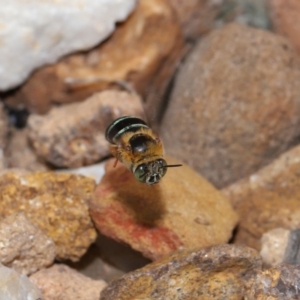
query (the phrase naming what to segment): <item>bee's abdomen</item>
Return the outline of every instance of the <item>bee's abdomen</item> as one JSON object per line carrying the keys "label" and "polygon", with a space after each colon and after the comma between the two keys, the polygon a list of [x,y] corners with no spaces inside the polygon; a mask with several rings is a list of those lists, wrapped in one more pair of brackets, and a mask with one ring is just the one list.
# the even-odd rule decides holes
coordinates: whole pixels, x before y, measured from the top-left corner
{"label": "bee's abdomen", "polygon": [[113,121],[108,127],[105,134],[107,141],[113,144],[125,133],[130,132],[135,132],[139,130],[141,128],[149,128],[146,123],[142,120],[136,117],[128,116],[123,116]]}

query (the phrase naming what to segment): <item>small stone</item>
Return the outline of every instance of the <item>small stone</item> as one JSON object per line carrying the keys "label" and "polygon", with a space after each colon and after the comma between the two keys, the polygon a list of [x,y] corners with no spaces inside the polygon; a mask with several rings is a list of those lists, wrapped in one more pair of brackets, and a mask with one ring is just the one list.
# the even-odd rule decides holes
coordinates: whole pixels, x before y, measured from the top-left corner
{"label": "small stone", "polygon": [[28,139],[28,129],[26,128],[21,130],[11,129],[10,131],[10,135],[7,146],[5,152],[5,157],[7,164],[7,168],[19,168],[30,171],[46,171],[50,169],[43,161],[39,159],[34,151],[30,145]]}
{"label": "small stone", "polygon": [[199,172],[217,187],[221,188],[232,183],[241,178],[249,175],[266,165],[294,144],[299,135],[300,119],[300,91],[298,84],[300,77],[300,60],[294,48],[286,39],[269,32],[236,24],[229,24],[212,32],[198,42],[180,68],[169,103],[161,124],[161,135],[167,153],[182,160]]}
{"label": "small stone", "polygon": [[0,262],[4,265],[12,268],[22,274],[27,275],[33,273],[42,268],[51,265],[54,261],[56,253],[55,245],[52,239],[48,237],[36,226],[30,223],[23,213],[13,214],[5,218],[0,221]]}
{"label": "small stone", "polygon": [[239,215],[240,219],[239,227],[235,236],[235,243],[245,244],[258,250],[262,249],[260,240],[263,234],[275,228],[284,228],[288,230],[295,230],[300,228],[300,198],[299,191],[300,179],[299,175],[300,163],[300,146],[296,146],[280,156],[270,164],[257,172],[223,189],[222,192],[231,202]]}
{"label": "small stone", "polygon": [[48,236],[55,242],[58,259],[68,259],[76,261],[85,253],[87,249],[94,241],[96,237],[96,233],[88,212],[88,207],[86,202],[91,196],[95,188],[95,184],[93,180],[82,176],[60,173],[58,174],[50,172],[39,172],[22,175],[16,173],[8,172],[0,177],[0,217],[6,217],[15,213],[23,212],[31,223],[36,225]]}
{"label": "small stone", "polygon": [[108,125],[115,119],[124,115],[144,116],[141,100],[136,94],[110,90],[95,94],[83,102],[66,105],[59,107],[54,107],[47,115],[30,115],[28,122],[28,135],[38,156],[58,167],[66,167],[75,168],[87,165],[92,164],[109,155],[109,149],[108,144],[105,138],[105,131]]}
{"label": "small stone", "polygon": [[29,74],[36,68],[46,64],[53,63],[66,54],[81,50],[86,50],[93,47],[108,37],[113,31],[115,27],[115,23],[124,20],[134,8],[136,0],[88,0],[83,2],[79,0],[45,1],[33,0],[29,1],[11,0],[3,6],[0,12],[1,25],[0,32],[1,39],[0,54],[0,90],[7,90],[15,87],[24,81]]}
{"label": "small stone", "polygon": [[300,39],[299,35],[300,27],[299,21],[300,15],[300,4],[298,0],[268,0],[269,7],[269,11],[274,31],[277,33],[282,35],[288,38],[290,42],[294,45],[300,54]]}
{"label": "small stone", "polygon": [[300,299],[300,292],[299,288],[300,276],[300,265],[295,265],[281,264],[279,266],[261,271],[256,277],[251,277],[248,281],[244,299],[251,300],[272,300],[295,300]]}
{"label": "small stone", "polygon": [[290,231],[282,228],[278,228],[271,230],[263,234],[261,240],[261,245],[262,243],[260,254],[265,264],[271,266],[275,266],[283,262],[284,262],[285,253],[287,244],[288,244],[290,233]]}
{"label": "small stone", "polygon": [[130,17],[116,29],[113,35],[102,44],[88,52],[70,55],[62,59],[54,65],[45,67],[35,72],[19,91],[5,100],[14,103],[23,103],[31,112],[44,113],[50,109],[52,103],[66,103],[83,100],[95,93],[112,86],[117,87],[121,81],[132,88],[146,100],[147,107],[146,112],[150,120],[156,119],[163,104],[163,97],[174,73],[184,53],[184,42],[178,18],[168,0],[140,0]]}
{"label": "small stone", "polygon": [[132,272],[112,282],[102,291],[100,300],[154,299],[185,299],[189,300],[202,299],[243,299],[244,292],[244,288],[248,280],[255,277],[257,273],[261,270],[261,261],[257,252],[250,248],[232,245],[220,245],[202,250],[186,251],[179,251],[165,257],[160,260],[150,264],[143,268]]}
{"label": "small stone", "polygon": [[45,300],[71,300],[78,299],[99,300],[99,296],[101,292],[106,285],[105,281],[99,280],[93,280],[83,275],[63,264],[56,264],[51,267],[47,269],[42,270],[30,276],[30,280],[40,289]]}
{"label": "small stone", "polygon": [[37,287],[29,280],[27,276],[20,274],[14,270],[4,266],[0,264],[0,300],[37,300],[42,299],[41,293]]}
{"label": "small stone", "polygon": [[[237,217],[226,199],[209,183],[186,165],[179,168],[170,168],[159,184],[151,186],[138,182],[132,173],[120,163],[114,168],[113,166],[115,159],[111,159],[107,166],[106,173],[97,187],[93,197],[89,204],[92,218],[98,230],[103,234],[118,241],[126,242],[134,249],[143,253],[143,255],[151,259],[158,259],[164,255],[180,248],[190,249],[210,246],[226,242],[230,239],[232,231],[237,222]],[[179,164],[173,159],[167,158],[168,164]]]}

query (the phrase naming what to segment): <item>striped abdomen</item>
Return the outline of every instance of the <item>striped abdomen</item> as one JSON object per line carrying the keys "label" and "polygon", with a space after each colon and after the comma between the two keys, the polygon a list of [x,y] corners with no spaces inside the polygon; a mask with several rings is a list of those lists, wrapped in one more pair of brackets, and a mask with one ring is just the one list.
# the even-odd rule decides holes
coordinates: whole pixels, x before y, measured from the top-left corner
{"label": "striped abdomen", "polygon": [[128,116],[123,116],[113,121],[111,125],[108,127],[106,131],[105,136],[108,142],[112,144],[116,144],[118,140],[122,137],[123,134],[131,132],[133,133],[138,131],[142,128],[146,128],[147,129],[149,128],[147,124],[142,120],[136,117]]}

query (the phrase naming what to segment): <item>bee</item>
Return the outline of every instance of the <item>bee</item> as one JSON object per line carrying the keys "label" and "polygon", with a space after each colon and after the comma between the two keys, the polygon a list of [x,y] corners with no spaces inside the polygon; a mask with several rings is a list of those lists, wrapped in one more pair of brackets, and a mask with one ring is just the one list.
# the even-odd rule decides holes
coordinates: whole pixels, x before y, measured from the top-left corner
{"label": "bee", "polygon": [[138,181],[151,185],[159,182],[162,177],[166,174],[167,168],[172,167],[177,167],[181,166],[180,164],[172,165],[168,165],[163,157],[163,146],[161,141],[142,119],[132,116],[123,116],[113,121],[108,127],[105,134],[106,139],[110,144],[110,149],[112,154],[116,159],[115,166],[118,161],[122,162],[134,175]]}

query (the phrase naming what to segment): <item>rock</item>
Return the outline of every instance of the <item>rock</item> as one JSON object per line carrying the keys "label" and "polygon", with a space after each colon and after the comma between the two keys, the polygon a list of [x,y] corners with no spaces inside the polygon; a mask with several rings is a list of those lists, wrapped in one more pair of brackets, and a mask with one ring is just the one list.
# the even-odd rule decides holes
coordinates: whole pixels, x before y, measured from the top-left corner
{"label": "rock", "polygon": [[27,276],[19,274],[14,270],[6,267],[0,264],[0,299],[3,300],[37,300],[42,299],[41,294],[38,288],[29,280]]}
{"label": "rock", "polygon": [[55,243],[58,259],[69,259],[76,261],[85,253],[87,249],[94,241],[96,237],[96,233],[90,218],[86,202],[93,192],[95,185],[94,181],[85,177],[62,173],[58,174],[50,172],[38,172],[22,175],[15,173],[6,173],[0,177],[0,216],[5,217],[15,213],[23,212],[32,224],[36,225],[48,236],[52,238]]}
{"label": "rock", "polygon": [[[138,182],[131,173],[120,163],[114,168],[114,158],[108,162],[106,173],[97,187],[89,204],[91,216],[97,229],[103,234],[118,241],[126,242],[134,249],[143,253],[143,255],[151,259],[158,259],[164,255],[180,248],[192,249],[196,247],[201,248],[227,242],[231,236],[232,231],[237,222],[237,217],[226,199],[208,182],[187,166],[170,169],[167,174],[159,184],[151,186]],[[179,164],[173,159],[167,158],[168,164]]]}
{"label": "rock", "polygon": [[284,36],[288,38],[292,44],[296,47],[299,54],[300,52],[300,39],[299,35],[300,25],[298,21],[300,17],[300,5],[299,1],[295,0],[268,0],[269,7],[269,11],[271,18],[273,28],[275,32]]}
{"label": "rock", "polygon": [[0,221],[0,260],[3,265],[10,267],[23,274],[26,275],[33,273],[42,268],[51,265],[54,261],[56,253],[55,245],[52,239],[47,236],[36,226],[30,223],[23,213],[13,214],[5,218]]}
{"label": "rock", "polygon": [[43,1],[33,0],[29,2],[25,2],[18,0],[13,0],[3,6],[0,13],[0,17],[2,24],[0,31],[1,40],[0,55],[0,90],[8,90],[22,83],[31,72],[38,67],[46,64],[53,63],[63,56],[69,53],[80,50],[86,50],[93,47],[105,39],[113,32],[116,22],[123,21],[133,9],[136,1],[132,0],[93,1],[91,0],[83,2],[79,1],[70,1],[64,0],[59,2],[53,1]]}
{"label": "rock", "polygon": [[117,28],[113,35],[101,45],[89,52],[71,55],[61,60],[57,64],[38,70],[16,94],[5,100],[14,103],[24,103],[29,110],[39,113],[46,113],[50,108],[52,103],[61,103],[81,101],[115,83],[123,82],[134,89],[147,100],[147,112],[150,120],[154,120],[159,113],[162,105],[162,97],[183,54],[184,44],[179,22],[168,0],[140,0],[135,10],[127,20]]}
{"label": "rock", "polygon": [[219,0],[215,1],[207,0],[188,0],[184,1],[176,0],[169,0],[177,14],[182,27],[183,33],[186,39],[190,40],[194,40],[214,27],[214,21],[222,6],[225,2],[225,0]]}
{"label": "rock", "polygon": [[185,299],[189,300],[200,299],[243,299],[244,289],[247,281],[255,276],[260,271],[261,261],[258,254],[253,249],[231,245],[220,245],[206,249],[190,251],[179,251],[167,256],[160,260],[150,264],[143,268],[125,275],[121,278],[112,282],[102,291],[100,300],[151,299]]}
{"label": "rock", "polygon": [[137,95],[119,91],[103,91],[92,96],[81,103],[75,103],[59,107],[54,107],[47,115],[37,115],[33,114],[29,117],[28,124],[28,135],[37,154],[42,158],[56,166],[76,168],[85,165],[92,164],[109,155],[109,147],[104,134],[107,127],[113,120],[123,115],[144,116],[140,99]]}
{"label": "rock", "polygon": [[261,240],[261,249],[260,254],[264,263],[269,266],[275,266],[283,262],[284,262],[284,258],[287,244],[288,244],[290,235],[290,231],[282,228],[277,228],[272,230],[271,230],[263,234]]}
{"label": "rock", "polygon": [[193,167],[217,187],[221,188],[256,171],[268,163],[291,146],[299,135],[300,117],[300,90],[296,85],[300,78],[300,61],[293,47],[283,38],[262,30],[247,27],[237,24],[230,24],[214,31],[196,45],[182,66],[178,74],[167,110],[164,116],[161,127],[161,133],[167,153],[182,160],[189,165]]}
{"label": "rock", "polygon": [[300,298],[299,284],[300,280],[300,266],[298,265],[295,266],[286,264],[283,264],[277,267],[261,271],[256,277],[251,277],[248,282],[244,299],[251,300],[263,299],[286,300],[295,300]]}
{"label": "rock", "polygon": [[50,169],[50,166],[46,165],[43,161],[39,159],[29,143],[28,138],[28,130],[27,128],[20,130],[10,129],[10,134],[7,146],[5,152],[5,156],[6,164],[8,168],[19,168],[24,169],[30,171],[46,171]]}
{"label": "rock", "polygon": [[222,192],[232,203],[240,217],[239,227],[235,238],[235,242],[247,245],[260,250],[261,247],[260,240],[263,234],[275,228],[283,228],[293,230],[300,228],[300,203],[299,188],[300,180],[299,176],[300,160],[300,146],[296,146],[282,155],[272,163],[258,171],[258,172],[223,189]]}
{"label": "rock", "polygon": [[99,280],[93,280],[79,273],[65,265],[61,264],[57,264],[47,269],[42,270],[30,276],[30,280],[39,287],[45,300],[70,300],[79,299],[98,300],[101,291],[106,285],[105,281]]}
{"label": "rock", "polygon": [[272,266],[275,266],[281,263],[298,264],[300,265],[300,251],[299,247],[300,241],[300,229],[294,230],[288,230],[281,228],[277,228],[263,234],[262,239],[262,245],[260,254],[265,264]]}

